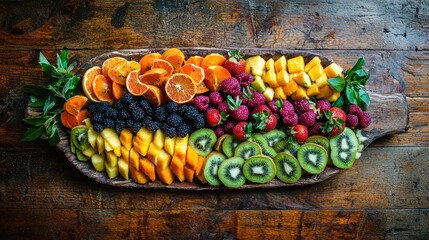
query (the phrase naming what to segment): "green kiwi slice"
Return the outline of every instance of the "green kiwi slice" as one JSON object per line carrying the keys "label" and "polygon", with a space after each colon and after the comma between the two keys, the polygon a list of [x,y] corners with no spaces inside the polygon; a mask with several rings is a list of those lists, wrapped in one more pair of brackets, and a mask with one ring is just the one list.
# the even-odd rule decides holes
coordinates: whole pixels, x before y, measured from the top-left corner
{"label": "green kiwi slice", "polygon": [[219,186],[221,182],[220,181],[218,177],[218,170],[220,163],[226,159],[226,158],[224,154],[217,152],[213,152],[208,155],[204,166],[203,173],[205,178],[209,184],[215,186]]}
{"label": "green kiwi slice", "polygon": [[213,130],[208,128],[201,128],[191,134],[189,138],[189,143],[195,150],[199,155],[205,157],[210,153],[212,152],[213,147],[217,141],[217,137]]}
{"label": "green kiwi slice", "polygon": [[280,141],[275,144],[274,149],[277,153],[284,152],[290,153],[292,155],[296,157],[298,149],[300,148],[300,145],[297,143],[292,141],[284,140],[282,141]]}
{"label": "green kiwi slice", "polygon": [[71,131],[70,136],[72,144],[76,147],[76,150],[82,150],[87,148],[91,146],[90,145],[88,139],[88,127],[83,125],[82,125],[72,128]]}
{"label": "green kiwi slice", "polygon": [[330,144],[329,139],[326,138],[326,137],[318,135],[313,135],[315,136],[311,136],[305,141],[308,143],[313,143],[317,144],[321,146],[328,152],[329,152],[330,148]]}
{"label": "green kiwi slice", "polygon": [[352,167],[356,159],[356,155],[358,151],[359,146],[359,142],[353,130],[347,127],[345,127],[344,131],[340,134],[330,138],[331,153],[330,153],[332,161],[335,166],[339,168],[344,169]]}
{"label": "green kiwi slice", "polygon": [[282,153],[278,153],[274,159],[273,159],[277,169],[276,174],[277,178],[286,183],[294,183],[298,181],[301,177],[302,175],[302,170],[300,165],[297,159],[289,153],[283,152]]}
{"label": "green kiwi slice", "polygon": [[260,146],[256,143],[254,142],[246,141],[241,143],[235,148],[234,155],[236,157],[240,157],[246,160],[252,156],[256,155],[260,155],[262,154],[262,150]]}
{"label": "green kiwi slice", "polygon": [[242,169],[243,165],[245,161],[243,158],[239,157],[231,157],[221,162],[221,163],[218,170],[218,177],[222,183],[226,186],[230,188],[238,188],[245,184],[246,179],[243,174]]}
{"label": "green kiwi slice", "polygon": [[251,157],[244,162],[243,167],[243,173],[246,179],[254,183],[266,183],[272,180],[276,175],[276,167],[273,161],[270,157],[262,155],[257,155]]}
{"label": "green kiwi slice", "polygon": [[274,129],[270,131],[263,134],[264,138],[267,140],[268,144],[270,147],[274,147],[277,142],[281,141],[286,139],[287,135],[282,131],[278,129]]}
{"label": "green kiwi slice", "polygon": [[229,136],[230,136],[229,134],[225,134],[219,137],[218,138],[215,145],[214,146],[214,150],[220,152],[222,151],[222,144],[225,139]]}
{"label": "green kiwi slice", "polygon": [[277,153],[276,152],[273,148],[269,146],[268,142],[264,136],[260,133],[255,133],[251,135],[250,141],[254,141],[255,142],[261,147],[262,151],[263,154],[272,158],[274,158]]}
{"label": "green kiwi slice", "polygon": [[322,146],[312,143],[305,143],[299,148],[297,154],[297,158],[301,167],[307,172],[311,174],[318,174],[322,172],[325,168],[328,162],[328,156],[327,152]]}
{"label": "green kiwi slice", "polygon": [[235,148],[244,140],[242,140],[238,138],[233,135],[228,135],[224,140],[222,144],[222,150],[223,152],[228,158],[233,156],[234,154]]}

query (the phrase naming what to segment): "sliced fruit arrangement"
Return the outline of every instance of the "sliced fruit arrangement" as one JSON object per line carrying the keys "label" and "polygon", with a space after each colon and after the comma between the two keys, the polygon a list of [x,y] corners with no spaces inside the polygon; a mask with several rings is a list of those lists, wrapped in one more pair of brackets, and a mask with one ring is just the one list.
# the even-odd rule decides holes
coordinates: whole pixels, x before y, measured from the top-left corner
{"label": "sliced fruit arrangement", "polygon": [[370,126],[371,118],[366,110],[370,100],[364,86],[369,76],[362,68],[364,62],[361,58],[352,69],[345,71],[335,63],[324,66],[318,56],[306,60],[302,55],[288,59],[284,56],[266,59],[261,56],[251,56],[247,58],[238,50],[230,50],[227,56],[217,53],[211,53],[205,56],[186,56],[180,49],[171,48],[161,52],[148,53],[139,59],[126,59],[122,57],[107,58],[101,65],[88,69],[82,77],[81,85],[84,94],[71,96],[64,103],[60,119],[64,126],[70,129],[71,149],[80,161],[90,161],[97,172],[105,172],[107,177],[129,179],[139,184],[155,181],[171,184],[174,180],[237,188],[245,184],[256,184],[267,183],[275,179],[287,183],[298,182],[304,174],[321,174],[329,164],[342,169],[350,168],[361,155],[365,138],[360,130]]}

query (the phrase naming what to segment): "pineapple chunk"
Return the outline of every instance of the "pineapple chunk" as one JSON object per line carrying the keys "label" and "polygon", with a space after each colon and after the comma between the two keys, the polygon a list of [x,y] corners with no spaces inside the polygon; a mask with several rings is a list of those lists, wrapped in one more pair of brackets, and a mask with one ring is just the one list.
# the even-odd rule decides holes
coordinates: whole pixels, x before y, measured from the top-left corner
{"label": "pineapple chunk", "polygon": [[269,58],[271,59],[267,60],[265,66],[266,70],[275,70],[275,64],[273,58]]}
{"label": "pineapple chunk", "polygon": [[289,80],[289,74],[285,69],[281,69],[283,70],[278,71],[276,75],[277,82],[279,86],[284,86],[288,84]]}
{"label": "pineapple chunk", "polygon": [[279,86],[278,82],[277,84],[277,79],[276,74],[274,68],[273,69],[267,70],[263,78],[264,82],[268,84],[270,87],[275,88]]}
{"label": "pineapple chunk", "polygon": [[287,61],[288,72],[291,73],[298,73],[304,71],[304,60],[303,56],[299,56],[288,60]]}
{"label": "pineapple chunk", "polygon": [[333,63],[324,69],[324,71],[328,78],[334,78],[338,76],[342,73],[343,69],[335,63]]}
{"label": "pineapple chunk", "polygon": [[255,76],[253,82],[251,83],[251,87],[255,89],[257,91],[261,93],[265,92],[266,86],[263,80],[260,76]]}
{"label": "pineapple chunk", "polygon": [[321,64],[317,64],[311,68],[308,72],[308,74],[311,80],[314,82],[323,74],[324,74],[324,70]]}
{"label": "pineapple chunk", "polygon": [[293,76],[293,80],[295,80],[295,82],[304,87],[308,87],[307,88],[311,86],[311,82],[310,78],[307,73],[303,72],[301,72]]}
{"label": "pineapple chunk", "polygon": [[126,149],[130,150],[132,146],[133,135],[131,131],[132,130],[127,129],[122,130],[120,134],[120,139],[122,146],[124,146]]}
{"label": "pineapple chunk", "polygon": [[276,87],[274,90],[274,98],[282,99],[286,99],[287,96],[286,95],[283,89],[283,87],[279,86],[280,87]]}
{"label": "pineapple chunk", "polygon": [[149,146],[152,141],[153,137],[153,132],[145,128],[141,128],[137,133],[133,141],[133,145],[137,152],[141,154],[142,156],[146,156],[148,151]]}
{"label": "pineapple chunk", "polygon": [[296,92],[291,95],[292,100],[296,100],[300,99],[307,98],[306,91],[306,89],[304,87],[300,86],[298,86],[298,88]]}
{"label": "pineapple chunk", "polygon": [[113,167],[108,165],[105,161],[105,170],[107,174],[109,179],[110,179],[114,178],[118,176],[118,167],[116,166]]}
{"label": "pineapple chunk", "polygon": [[246,59],[246,63],[250,66],[250,73],[253,75],[262,76],[262,74],[265,68],[265,64],[266,62],[261,56],[257,55],[258,56],[253,56],[249,58]]}
{"label": "pineapple chunk", "polygon": [[92,148],[96,149],[97,147],[97,141],[98,133],[91,127],[89,127],[88,130],[88,141],[90,144]]}
{"label": "pineapple chunk", "polygon": [[274,89],[270,87],[267,87],[265,91],[263,93],[266,102],[272,101],[274,97]]}
{"label": "pineapple chunk", "polygon": [[308,97],[313,97],[319,94],[320,92],[318,86],[315,84],[314,84],[309,88],[307,88],[307,92],[306,93]]}
{"label": "pineapple chunk", "polygon": [[97,150],[98,154],[102,154],[105,150],[105,146],[104,139],[101,135],[98,135],[96,140]]}
{"label": "pineapple chunk", "polygon": [[319,57],[318,56],[314,56],[316,57],[313,57],[313,59],[305,65],[304,70],[305,72],[309,72],[311,68],[312,68],[316,65],[321,63],[321,61]]}
{"label": "pineapple chunk", "polygon": [[128,180],[129,178],[129,162],[125,160],[121,157],[119,157],[118,160],[118,171],[121,176],[125,179]]}
{"label": "pineapple chunk", "polygon": [[326,86],[328,83],[327,79],[328,81],[328,79],[326,74],[324,72],[320,77],[316,79],[315,84],[320,88]]}
{"label": "pineapple chunk", "polygon": [[176,137],[176,143],[173,157],[175,157],[181,160],[184,165],[186,161],[186,155],[188,144],[189,135],[186,135],[186,136],[182,138],[180,137]]}
{"label": "pineapple chunk", "polygon": [[109,144],[112,148],[116,156],[120,156],[120,152],[121,142],[118,135],[115,130],[114,130],[111,128],[106,128],[99,134],[105,139],[103,140]]}
{"label": "pineapple chunk", "polygon": [[334,102],[335,101],[340,97],[341,93],[337,91],[333,90],[333,91],[332,95],[326,98],[324,98],[330,102]]}
{"label": "pineapple chunk", "polygon": [[165,139],[166,135],[159,129],[155,131],[154,136],[152,141],[152,145],[153,144],[159,148],[160,149],[162,149],[164,146]]}
{"label": "pineapple chunk", "polygon": [[324,85],[323,87],[319,87],[319,94],[315,97],[318,99],[323,99],[328,97],[332,95],[333,91],[331,87],[328,85]]}
{"label": "pineapple chunk", "polygon": [[104,172],[105,170],[105,163],[104,165],[105,160],[104,156],[100,154],[94,154],[91,158],[91,160],[92,164],[97,172]]}
{"label": "pineapple chunk", "polygon": [[286,70],[287,64],[287,62],[285,56],[281,56],[280,58],[276,60],[274,64],[275,70],[277,72],[279,72],[283,70]]}
{"label": "pineapple chunk", "polygon": [[176,137],[171,138],[167,136],[166,135],[164,145],[164,149],[171,155],[175,154],[174,153],[176,138]]}

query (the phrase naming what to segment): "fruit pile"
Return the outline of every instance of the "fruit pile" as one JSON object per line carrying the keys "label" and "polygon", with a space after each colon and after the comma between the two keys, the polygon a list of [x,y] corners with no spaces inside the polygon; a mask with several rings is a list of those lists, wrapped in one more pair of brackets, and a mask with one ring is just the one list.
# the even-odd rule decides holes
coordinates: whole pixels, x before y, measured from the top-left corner
{"label": "fruit pile", "polygon": [[320,174],[329,163],[339,168],[350,168],[362,152],[364,138],[360,129],[368,127],[372,121],[366,109],[370,101],[364,88],[367,79],[366,72],[361,69],[362,63],[345,72],[335,62],[323,67],[321,59],[316,56],[305,64],[303,55],[288,59],[284,56],[275,60],[271,58],[266,60],[260,56],[252,56],[246,59],[238,50],[230,50],[227,57],[217,53],[212,53],[205,56],[187,56],[175,47],[160,53],[148,53],[137,62],[114,56],[104,61],[101,67],[95,66],[87,70],[82,79],[83,95],[72,96],[64,105],[64,111],[61,116],[62,123],[71,130],[71,149],[81,161],[91,161],[96,171],[105,172],[110,179],[119,176],[141,184],[158,179],[168,185],[175,180],[193,182],[195,177],[201,182],[215,186],[222,185],[233,188],[239,187],[246,183],[266,183],[277,177],[281,182],[292,183],[298,181],[303,174]]}

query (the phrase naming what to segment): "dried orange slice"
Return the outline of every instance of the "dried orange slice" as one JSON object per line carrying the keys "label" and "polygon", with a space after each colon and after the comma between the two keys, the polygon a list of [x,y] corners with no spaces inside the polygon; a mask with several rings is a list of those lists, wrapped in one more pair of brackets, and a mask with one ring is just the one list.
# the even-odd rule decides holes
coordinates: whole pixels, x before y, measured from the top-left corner
{"label": "dried orange slice", "polygon": [[148,85],[145,84],[140,82],[139,77],[139,71],[137,70],[132,70],[128,75],[126,81],[126,87],[127,89],[132,95],[137,96],[141,96],[147,92],[149,88]]}
{"label": "dried orange slice", "polygon": [[198,66],[201,66],[201,62],[203,61],[204,57],[196,55],[195,56],[191,56],[188,60],[186,60],[185,64],[188,63],[192,63]]}
{"label": "dried orange slice", "polygon": [[145,72],[144,74],[140,75],[140,82],[148,85],[152,85],[161,86],[163,83],[167,72],[165,69],[161,68],[153,68],[150,70]]}
{"label": "dried orange slice", "polygon": [[210,66],[222,66],[226,60],[226,59],[227,58],[222,55],[217,53],[211,53],[204,57],[204,58],[201,63],[201,67],[205,68],[204,69],[209,67]]}
{"label": "dried orange slice", "polygon": [[154,106],[161,106],[164,101],[164,95],[162,91],[159,87],[151,85],[148,85],[148,89],[146,93],[143,96]]}
{"label": "dried orange slice", "polygon": [[114,99],[117,100],[121,98],[126,92],[127,94],[127,90],[126,87],[123,86],[115,82],[112,82],[112,94]]}
{"label": "dried orange slice", "polygon": [[196,94],[199,95],[197,94],[202,94],[207,92],[211,90],[206,86],[207,85],[203,82],[202,82],[196,86]]}
{"label": "dried orange slice", "polygon": [[161,58],[161,54],[157,52],[153,52],[155,53],[150,53],[143,56],[139,61],[139,63],[141,67],[141,73],[145,73],[147,71],[151,69],[153,64],[156,59],[160,59]]}
{"label": "dried orange slice", "polygon": [[83,76],[82,81],[82,88],[85,94],[88,98],[89,99],[94,102],[99,102],[99,101],[96,96],[93,89],[93,81],[95,77],[95,76],[103,74],[102,73],[101,67],[95,66],[86,71]]}
{"label": "dried orange slice", "polygon": [[191,63],[187,63],[181,68],[180,72],[184,73],[192,77],[197,85],[204,81],[205,75],[204,69],[201,67]]}
{"label": "dried orange slice", "polygon": [[169,62],[174,68],[174,73],[178,73],[183,64],[185,59],[184,55],[183,55],[179,53],[174,53],[167,56],[166,56],[165,60]]}
{"label": "dried orange slice", "polygon": [[119,63],[113,66],[108,72],[108,76],[112,81],[117,83],[121,85],[125,85],[125,81],[128,74],[132,69],[130,64],[127,60],[126,62]]}
{"label": "dried orange slice", "polygon": [[112,90],[112,81],[104,76],[105,75],[98,75],[94,78],[93,82],[93,86],[94,92],[97,98],[101,101],[106,101],[111,102],[113,101]]}
{"label": "dried orange slice", "polygon": [[171,76],[174,70],[174,67],[167,61],[162,59],[158,59],[154,61],[152,68],[161,68],[166,70],[165,78]]}
{"label": "dried orange slice", "polygon": [[120,63],[126,62],[128,61],[124,58],[120,57],[111,57],[113,58],[109,58],[104,61],[101,68],[102,68],[102,74],[107,77],[108,77],[108,71],[114,66]]}
{"label": "dried orange slice", "polygon": [[168,97],[173,101],[180,104],[188,102],[192,100],[196,93],[196,86],[195,82],[189,75],[181,73],[176,73],[171,76],[167,81],[165,85],[165,91]]}
{"label": "dried orange slice", "polygon": [[215,91],[217,91],[222,81],[226,79],[231,77],[231,75],[229,71],[223,67],[221,66],[213,65],[215,66],[210,66],[206,69],[204,82],[210,90]]}
{"label": "dried orange slice", "polygon": [[165,60],[167,57],[168,56],[173,54],[177,54],[181,55],[181,56],[184,60],[185,56],[184,54],[180,49],[176,48],[170,48],[166,50],[162,53],[161,58]]}

